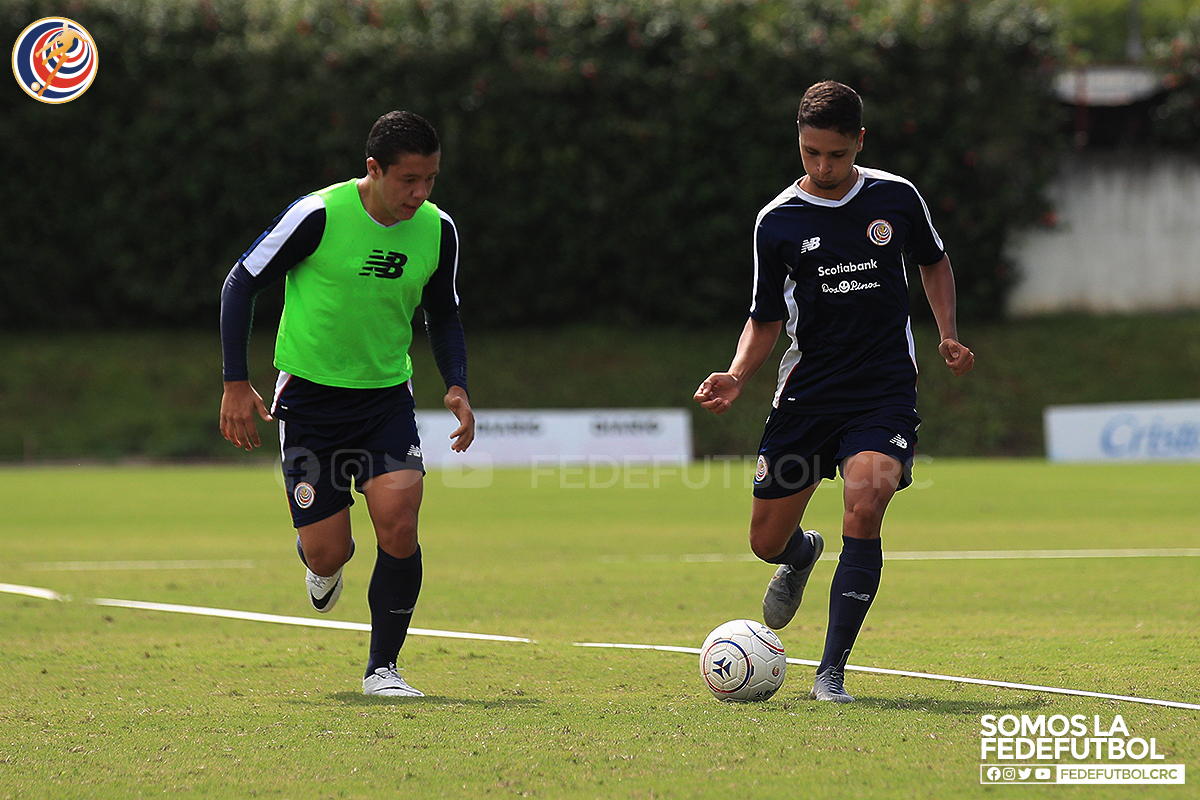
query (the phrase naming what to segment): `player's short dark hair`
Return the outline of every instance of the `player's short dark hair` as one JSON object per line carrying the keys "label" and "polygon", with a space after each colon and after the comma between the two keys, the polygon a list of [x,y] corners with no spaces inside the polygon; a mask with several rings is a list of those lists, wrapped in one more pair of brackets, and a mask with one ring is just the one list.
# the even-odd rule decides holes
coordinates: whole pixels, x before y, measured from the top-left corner
{"label": "player's short dark hair", "polygon": [[798,114],[798,123],[800,127],[808,126],[819,129],[832,130],[846,136],[857,136],[862,128],[863,107],[861,98],[855,90],[836,81],[826,80],[813,85],[805,93],[800,104]]}
{"label": "player's short dark hair", "polygon": [[366,141],[366,155],[377,160],[384,170],[398,162],[403,155],[412,153],[426,157],[440,152],[440,142],[435,129],[426,119],[412,112],[406,111],[392,111],[383,115],[374,124]]}

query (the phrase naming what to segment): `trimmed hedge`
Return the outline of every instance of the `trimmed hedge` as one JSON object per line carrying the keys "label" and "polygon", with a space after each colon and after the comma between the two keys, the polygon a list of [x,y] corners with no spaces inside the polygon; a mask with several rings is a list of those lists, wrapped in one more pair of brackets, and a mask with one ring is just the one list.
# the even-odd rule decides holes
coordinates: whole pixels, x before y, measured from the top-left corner
{"label": "trimmed hedge", "polygon": [[468,327],[600,321],[735,325],[749,304],[751,226],[758,209],[801,174],[794,123],[798,99],[807,85],[830,76],[859,88],[866,102],[867,143],[859,162],[905,175],[922,190],[956,267],[963,317],[998,317],[1015,274],[1002,255],[1009,231],[1038,220],[1047,208],[1042,194],[1056,164],[1060,111],[1046,91],[1055,56],[1051,21],[1026,0],[1002,0],[982,6],[957,0],[872,6],[806,0],[635,2],[452,2],[448,0],[317,0],[293,6],[159,0],[0,0],[0,39],[12,42],[26,24],[42,16],[63,15],[82,23],[99,43],[99,75],[85,96],[59,107],[36,103],[10,83],[0,96],[0,185],[6,198],[4,236],[0,238],[0,327],[215,326],[219,288],[230,265],[282,208],[308,190],[363,173],[362,143],[374,118],[395,107],[429,116],[443,137],[443,171],[432,199],[455,217],[464,243],[459,282]]}
{"label": "trimmed hedge", "polygon": [[[1154,101],[1150,110],[1149,140],[1152,145],[1170,148],[1200,157],[1200,8],[1196,8],[1171,38],[1150,41],[1148,49],[1149,61],[1163,73],[1163,86],[1166,92]],[[1136,146],[1144,146],[1144,142],[1137,142]]]}

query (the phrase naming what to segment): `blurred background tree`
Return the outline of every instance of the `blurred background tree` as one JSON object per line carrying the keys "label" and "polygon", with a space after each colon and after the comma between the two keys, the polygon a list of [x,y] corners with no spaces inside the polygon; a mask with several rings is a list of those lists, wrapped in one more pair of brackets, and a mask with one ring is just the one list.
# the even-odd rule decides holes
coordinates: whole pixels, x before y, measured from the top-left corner
{"label": "blurred background tree", "polygon": [[12,329],[212,326],[224,273],[276,214],[300,194],[362,172],[362,142],[374,118],[393,107],[415,109],[436,123],[444,139],[444,172],[435,196],[456,218],[464,240],[465,313],[475,326],[507,327],[577,321],[695,324],[743,313],[749,297],[750,230],[757,210],[800,174],[793,115],[804,87],[832,75],[861,89],[867,102],[868,145],[861,162],[909,176],[922,190],[956,262],[965,313],[987,318],[999,315],[1012,276],[1001,255],[1010,230],[1037,221],[1046,209],[1043,193],[1057,157],[1060,110],[1046,88],[1059,55],[1052,16],[1023,0],[878,4],[875,8],[816,0],[490,3],[479,0],[320,0],[302,5],[168,0],[95,0],[87,4],[5,0],[0,7],[0,35],[14,41],[24,24],[43,16],[74,13],[100,44],[100,74],[85,96],[50,108],[7,88],[0,131],[6,234],[0,241],[0,325]]}

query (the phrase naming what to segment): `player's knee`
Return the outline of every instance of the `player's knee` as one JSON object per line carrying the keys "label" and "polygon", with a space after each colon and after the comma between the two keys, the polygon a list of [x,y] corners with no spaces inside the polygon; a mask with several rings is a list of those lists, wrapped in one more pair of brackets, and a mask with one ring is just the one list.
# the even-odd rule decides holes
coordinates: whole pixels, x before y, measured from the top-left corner
{"label": "player's knee", "polygon": [[750,535],[749,542],[751,550],[756,557],[764,561],[769,561],[779,555],[787,545],[788,536],[780,536],[771,531],[765,531],[752,529]]}
{"label": "player's knee", "polygon": [[399,513],[386,520],[377,521],[375,527],[379,546],[386,552],[398,558],[406,558],[416,550],[418,541],[417,532],[417,514]]}
{"label": "player's knee", "polygon": [[867,496],[853,503],[848,503],[845,510],[843,521],[843,533],[854,538],[874,538],[879,536],[886,505]]}
{"label": "player's knee", "polygon": [[339,541],[321,542],[310,542],[304,547],[304,556],[309,569],[317,575],[326,576],[334,575],[349,559],[350,553],[350,545]]}

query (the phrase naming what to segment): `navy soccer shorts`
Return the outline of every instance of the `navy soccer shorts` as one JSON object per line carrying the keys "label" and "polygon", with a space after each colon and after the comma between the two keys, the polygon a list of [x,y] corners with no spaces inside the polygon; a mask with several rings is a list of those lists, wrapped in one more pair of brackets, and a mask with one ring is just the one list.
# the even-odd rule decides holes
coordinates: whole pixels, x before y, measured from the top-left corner
{"label": "navy soccer shorts", "polygon": [[914,409],[906,407],[888,407],[879,409],[824,415],[802,415],[776,409],[768,417],[760,445],[753,492],[754,497],[769,499],[786,497],[807,489],[823,479],[833,479],[846,458],[861,452],[874,451],[893,457],[899,464],[900,473],[898,488],[903,489],[912,483],[912,467],[920,418]]}
{"label": "navy soccer shorts", "polygon": [[311,424],[279,421],[283,476],[294,526],[298,528],[321,521],[354,504],[351,487],[361,493],[366,482],[377,476],[400,470],[415,469],[425,472],[413,407],[409,405],[386,411],[364,420]]}

